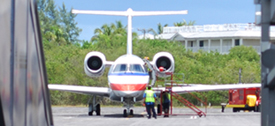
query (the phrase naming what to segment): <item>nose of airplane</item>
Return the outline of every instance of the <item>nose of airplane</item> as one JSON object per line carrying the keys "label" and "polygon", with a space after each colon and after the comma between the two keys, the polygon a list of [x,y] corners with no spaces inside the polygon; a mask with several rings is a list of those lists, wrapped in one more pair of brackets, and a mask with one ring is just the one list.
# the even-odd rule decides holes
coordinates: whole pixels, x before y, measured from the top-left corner
{"label": "nose of airplane", "polygon": [[137,97],[141,95],[142,95],[143,91],[115,91],[117,96],[128,98],[133,97]]}

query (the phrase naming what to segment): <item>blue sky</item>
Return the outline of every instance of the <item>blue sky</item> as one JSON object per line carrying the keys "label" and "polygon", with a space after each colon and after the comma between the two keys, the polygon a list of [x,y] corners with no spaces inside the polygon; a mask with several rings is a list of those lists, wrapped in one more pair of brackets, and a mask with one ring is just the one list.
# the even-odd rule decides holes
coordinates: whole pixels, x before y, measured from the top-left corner
{"label": "blue sky", "polygon": [[[57,6],[61,6],[63,1],[67,8],[72,8],[80,10],[104,10],[125,11],[129,8],[131,8],[135,11],[160,11],[183,10],[188,10],[188,15],[178,15],[156,16],[137,17],[133,17],[133,31],[137,31],[137,34],[143,34],[137,30],[138,28],[143,29],[143,28],[147,29],[152,28],[157,31],[157,23],[166,24],[172,27],[174,22],[180,22],[184,20],[189,21],[195,21],[196,25],[215,24],[242,23],[253,23],[255,20],[255,6],[253,0],[55,0]],[[93,35],[94,29],[99,28],[104,24],[108,24],[113,23],[120,20],[125,25],[127,25],[127,17],[117,16],[108,16],[79,14],[75,19],[78,23],[78,27],[82,29],[79,39],[89,40]]]}

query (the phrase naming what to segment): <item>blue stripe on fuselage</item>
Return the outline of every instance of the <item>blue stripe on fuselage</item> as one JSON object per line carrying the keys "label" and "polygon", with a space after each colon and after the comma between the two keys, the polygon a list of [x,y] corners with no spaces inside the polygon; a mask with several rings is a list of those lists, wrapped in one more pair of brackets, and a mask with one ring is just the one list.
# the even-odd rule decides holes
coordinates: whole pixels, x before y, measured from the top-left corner
{"label": "blue stripe on fuselage", "polygon": [[149,76],[149,74],[147,73],[110,73],[107,75],[111,75],[122,76]]}

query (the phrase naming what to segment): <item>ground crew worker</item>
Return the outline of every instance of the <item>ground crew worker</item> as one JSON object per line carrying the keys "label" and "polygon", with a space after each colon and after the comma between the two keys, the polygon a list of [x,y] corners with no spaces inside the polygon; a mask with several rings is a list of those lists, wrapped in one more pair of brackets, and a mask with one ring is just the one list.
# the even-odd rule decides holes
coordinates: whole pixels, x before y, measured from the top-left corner
{"label": "ground crew worker", "polygon": [[151,111],[153,112],[153,116],[156,120],[157,119],[156,114],[154,107],[155,103],[157,97],[153,90],[152,91],[151,86],[148,86],[148,90],[145,90],[144,94],[143,96],[146,108],[148,115],[148,119],[152,118],[151,117]]}
{"label": "ground crew worker", "polygon": [[166,89],[164,93],[162,95],[162,104],[165,115],[164,113],[164,117],[169,117],[169,111],[170,101],[171,97],[168,89]]}
{"label": "ground crew worker", "polygon": [[[147,66],[151,64],[145,64],[147,63],[143,64],[147,67],[147,71],[149,75],[150,79],[152,79],[152,70],[148,67],[150,66]],[[149,57],[145,57],[144,59],[149,60]]]}

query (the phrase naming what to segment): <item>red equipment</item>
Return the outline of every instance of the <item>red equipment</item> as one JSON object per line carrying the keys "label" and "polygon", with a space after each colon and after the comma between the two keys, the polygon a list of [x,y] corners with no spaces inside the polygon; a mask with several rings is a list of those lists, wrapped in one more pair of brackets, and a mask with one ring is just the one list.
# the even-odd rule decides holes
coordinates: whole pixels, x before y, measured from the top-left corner
{"label": "red equipment", "polygon": [[260,88],[249,88],[245,89],[230,89],[229,92],[229,99],[228,104],[222,103],[222,112],[224,112],[224,108],[227,107],[231,107],[233,108],[233,112],[239,112],[241,110],[246,110],[250,111],[255,110],[253,111],[259,112],[260,110],[261,101],[260,94]]}
{"label": "red equipment", "polygon": [[159,67],[159,71],[162,72],[164,71],[164,67]]}

